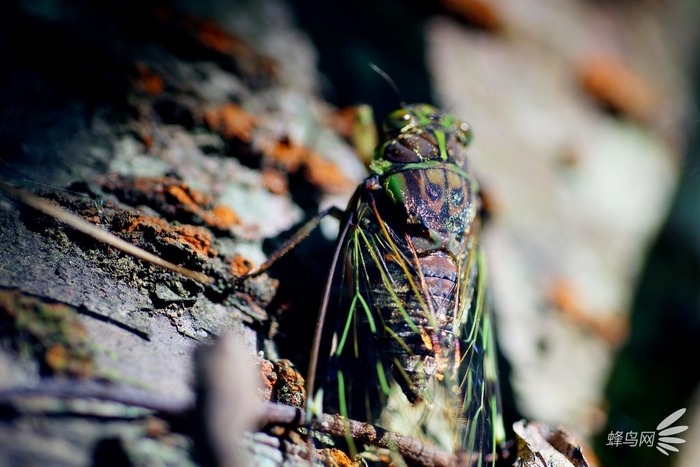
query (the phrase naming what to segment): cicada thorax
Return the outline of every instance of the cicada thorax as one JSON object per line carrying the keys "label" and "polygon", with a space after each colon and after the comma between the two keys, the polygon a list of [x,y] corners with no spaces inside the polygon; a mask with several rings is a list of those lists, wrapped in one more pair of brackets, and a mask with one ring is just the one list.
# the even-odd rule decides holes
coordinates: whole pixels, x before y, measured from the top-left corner
{"label": "cicada thorax", "polygon": [[[447,164],[442,167],[421,168],[417,167],[398,171],[378,179],[378,189],[366,192],[368,209],[364,221],[373,238],[380,239],[383,246],[372,252],[361,250],[361,263],[365,265],[367,272],[368,296],[382,318],[384,333],[377,338],[384,359],[390,362],[391,372],[411,404],[421,401],[429,380],[434,377],[443,378],[448,365],[453,365],[460,352],[458,340],[460,329],[455,327],[468,304],[470,297],[461,292],[470,250],[470,242],[474,242],[475,192],[470,179]],[[381,262],[373,261],[378,251],[382,253]]]}

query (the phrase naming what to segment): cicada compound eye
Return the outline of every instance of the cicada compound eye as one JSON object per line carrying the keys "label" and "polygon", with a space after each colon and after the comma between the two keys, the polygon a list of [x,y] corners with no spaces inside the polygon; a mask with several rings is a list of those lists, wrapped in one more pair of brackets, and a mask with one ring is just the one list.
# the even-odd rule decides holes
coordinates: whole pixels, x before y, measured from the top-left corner
{"label": "cicada compound eye", "polygon": [[383,129],[386,134],[394,134],[406,131],[416,125],[417,123],[416,119],[411,112],[405,109],[398,109],[398,110],[391,112],[385,119],[383,123]]}
{"label": "cicada compound eye", "polygon": [[465,122],[457,120],[454,124],[457,130],[455,133],[459,141],[466,146],[469,145],[473,137],[471,127]]}
{"label": "cicada compound eye", "polygon": [[442,116],[438,108],[428,104],[416,104],[413,106],[416,112],[422,115],[426,118],[432,121],[438,121],[442,119]]}

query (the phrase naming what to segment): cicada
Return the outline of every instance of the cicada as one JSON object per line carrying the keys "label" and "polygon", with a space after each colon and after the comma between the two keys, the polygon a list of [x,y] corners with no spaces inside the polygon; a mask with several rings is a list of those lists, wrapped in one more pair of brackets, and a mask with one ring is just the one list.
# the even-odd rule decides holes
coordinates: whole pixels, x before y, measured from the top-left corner
{"label": "cicada", "polygon": [[357,188],[345,211],[340,211],[341,226],[317,325],[308,378],[308,394],[316,394],[315,401],[323,400],[323,410],[394,430],[456,453],[457,464],[469,466],[493,465],[505,435],[500,408],[493,325],[488,307],[485,263],[479,244],[482,215],[478,184],[470,171],[466,151],[472,137],[469,126],[429,104],[405,105],[388,115],[382,124],[383,135],[370,164],[371,175]]}

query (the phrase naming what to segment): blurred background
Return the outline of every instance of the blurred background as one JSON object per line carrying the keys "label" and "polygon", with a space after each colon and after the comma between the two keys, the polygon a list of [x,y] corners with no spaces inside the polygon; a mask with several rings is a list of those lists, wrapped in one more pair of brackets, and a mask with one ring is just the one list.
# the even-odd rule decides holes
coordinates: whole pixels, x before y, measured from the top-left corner
{"label": "blurred background", "polygon": [[[191,79],[189,94],[219,104],[233,95],[246,112],[273,115],[259,124],[272,134],[283,132],[341,167],[352,184],[340,190],[315,191],[290,179],[290,199],[268,196],[262,209],[236,190],[230,204],[248,225],[258,225],[260,237],[286,238],[284,231],[328,204],[344,205],[364,172],[349,150],[307,122],[340,108],[369,103],[378,121],[402,102],[432,102],[471,125],[474,135],[470,165],[480,182],[489,217],[483,239],[489,264],[498,338],[504,360],[502,370],[507,416],[564,426],[586,445],[586,453],[600,466],[700,466],[700,218],[700,140],[697,132],[698,68],[700,5],[692,0],[444,0],[431,2],[404,0],[360,0],[339,3],[290,0],[103,2],[43,0],[8,2],[0,11],[3,56],[37,74],[57,74],[62,94],[40,99],[25,76],[0,69],[0,100],[3,106],[1,157],[13,169],[23,162],[15,139],[42,133],[42,126],[23,125],[22,116],[57,104],[69,109],[76,94],[85,101],[87,115],[107,102],[121,102],[122,82],[103,70],[137,60],[176,83]],[[271,60],[278,81],[272,90],[247,74],[245,60],[231,66],[240,81],[214,72],[207,62],[190,71],[177,60],[159,61],[165,46],[134,47],[135,40],[166,40],[182,61],[192,60],[192,51],[165,34],[172,30],[152,30],[144,17],[158,17],[167,8],[189,17],[207,18]],[[307,321],[280,317],[283,334],[292,335],[298,326],[308,338],[334,241],[332,232],[298,251],[294,269],[278,272],[280,301],[311,310]],[[656,432],[661,421],[683,407],[688,410],[676,423],[690,428],[677,436],[687,441],[668,457],[652,446],[617,443],[613,434]],[[171,125],[195,126],[178,107],[156,109]],[[127,161],[121,142],[112,161],[104,159],[101,166],[117,172]],[[277,340],[282,357],[303,353],[299,343]],[[28,175],[44,182],[63,183],[36,164]],[[106,18],[114,18],[129,38],[116,40]],[[368,65],[374,63],[396,82],[400,95]],[[258,244],[244,252],[258,263],[263,257]],[[170,151],[168,164],[183,163],[178,151]],[[192,186],[206,188],[208,181],[192,177]],[[43,122],[63,135],[69,130]]]}

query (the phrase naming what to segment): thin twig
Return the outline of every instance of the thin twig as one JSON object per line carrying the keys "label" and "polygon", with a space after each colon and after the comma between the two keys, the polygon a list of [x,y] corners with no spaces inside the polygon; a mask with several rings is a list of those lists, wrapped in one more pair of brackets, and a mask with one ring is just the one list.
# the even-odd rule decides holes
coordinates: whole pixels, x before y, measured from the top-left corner
{"label": "thin twig", "polygon": [[341,219],[345,212],[333,205],[317,214],[296,231],[293,236],[285,241],[282,246],[271,254],[267,261],[237,278],[235,282],[240,283],[251,277],[258,275],[270,268],[274,263],[290,251],[306,238],[317,228],[323,218],[328,215]]}
{"label": "thin twig", "polygon": [[[51,397],[65,399],[94,399],[143,408],[173,416],[181,416],[194,409],[195,404],[193,400],[163,397],[137,388],[121,384],[109,384],[87,381],[44,379],[38,386],[14,388],[0,390],[0,405],[7,405],[17,398],[38,397]],[[437,448],[425,445],[416,439],[383,429],[370,424],[345,418],[339,415],[323,414],[320,418],[312,421],[311,429],[338,437],[343,437],[349,434],[358,444],[367,444],[396,451],[411,465],[439,467],[448,467],[455,464],[455,457]],[[257,409],[261,426],[280,425],[296,428],[306,427],[306,417],[303,409],[272,402],[262,402]]]}
{"label": "thin twig", "polygon": [[181,415],[194,408],[194,401],[190,400],[163,397],[136,387],[120,384],[101,383],[94,381],[64,380],[54,379],[42,379],[39,385],[34,387],[19,387],[0,390],[0,405],[7,405],[17,398],[38,397],[50,397],[62,399],[94,399],[147,409],[171,415]]}
{"label": "thin twig", "polygon": [[85,234],[135,257],[147,262],[177,273],[205,284],[212,283],[213,279],[203,274],[169,262],[134,245],[64,209],[26,191],[0,181],[0,189],[6,192],[27,205],[64,223]]}
{"label": "thin twig", "polygon": [[[353,440],[361,444],[367,444],[396,451],[411,465],[447,467],[455,464],[455,457],[433,446],[426,446],[416,439],[383,429],[370,424],[345,418],[336,414],[323,414],[320,419],[312,421],[311,429],[341,438],[349,433]],[[284,425],[294,427],[302,427],[306,426],[304,411],[299,408],[273,403],[264,403],[259,406],[260,419],[264,425]]]}

